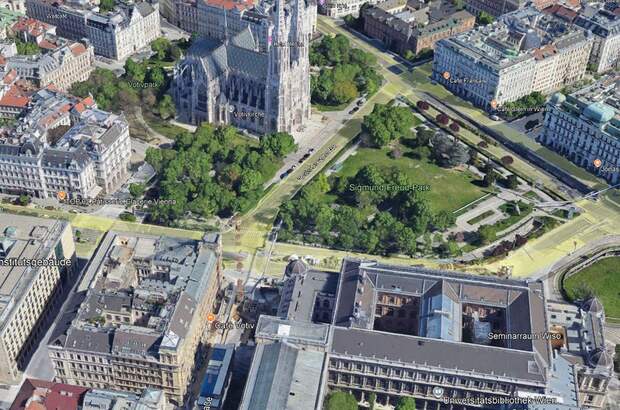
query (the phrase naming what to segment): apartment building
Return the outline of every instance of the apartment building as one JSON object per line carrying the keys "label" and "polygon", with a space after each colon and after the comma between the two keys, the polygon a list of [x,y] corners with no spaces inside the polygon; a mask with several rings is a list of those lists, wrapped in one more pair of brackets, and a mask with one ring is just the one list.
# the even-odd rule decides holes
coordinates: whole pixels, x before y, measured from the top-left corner
{"label": "apartment building", "polygon": [[[408,50],[416,54],[426,49],[434,49],[435,42],[473,29],[475,22],[475,17],[466,11],[458,11],[442,16],[438,19],[434,18],[430,7],[423,3],[416,3],[415,8],[412,3],[401,0],[397,2],[389,1],[372,6],[363,10],[362,15],[365,33],[370,36],[379,39],[390,49],[400,54],[404,54]],[[402,4],[404,7],[385,7],[395,3]]]}
{"label": "apartment building", "polygon": [[79,82],[86,81],[94,69],[94,50],[92,46],[86,42],[82,43],[78,42],[72,42],[47,53],[29,56],[18,55],[7,59],[6,66],[8,70],[14,69],[20,78],[28,80],[32,82],[38,87],[46,87],[51,84],[56,88],[62,91],[67,91],[74,83]]}
{"label": "apartment building", "polygon": [[437,42],[433,62],[433,79],[442,84],[453,93],[489,111],[537,91],[548,94],[581,80],[585,73],[593,43],[593,37],[588,33],[553,14],[541,13],[533,7],[528,7],[503,16],[492,24]]}
{"label": "apartment building", "polygon": [[49,341],[49,351],[57,381],[99,389],[117,389],[129,392],[140,393],[147,388],[162,390],[173,405],[181,406],[187,400],[199,346],[206,341],[207,315],[212,311],[217,293],[221,286],[220,255],[219,239],[206,236],[201,240],[193,240],[130,234],[112,231],[106,234],[86,269],[83,279],[78,285],[78,291],[85,291],[85,297],[70,325],[56,330],[57,337]]}
{"label": "apartment building", "polygon": [[540,10],[552,5],[558,1],[556,0],[465,0],[465,9],[477,17],[482,11],[494,17],[497,17],[523,8],[530,4]]}
{"label": "apartment building", "polygon": [[618,67],[620,59],[620,13],[615,11],[620,9],[612,9],[613,2],[607,2],[600,8],[595,8],[591,6],[584,7],[575,20],[575,24],[592,33],[594,41],[592,52],[590,58],[590,62],[597,73],[602,73]]}
{"label": "apartment building", "polygon": [[564,156],[579,166],[603,178],[611,184],[620,184],[620,90],[618,86],[620,75],[608,75],[595,83],[569,95],[558,93],[553,96],[547,104],[543,129],[538,138],[542,144]]}
{"label": "apartment building", "polygon": [[26,192],[38,198],[56,198],[59,192],[64,192],[67,199],[93,198],[102,193],[106,194],[114,191],[127,179],[131,148],[128,123],[123,116],[99,110],[91,97],[80,99],[51,89],[42,89],[33,95],[26,114],[22,116],[14,129],[0,136],[0,192],[16,194]]}
{"label": "apartment building", "polygon": [[38,20],[28,17],[22,17],[9,28],[10,33],[25,42],[31,42],[39,44],[43,41],[46,36],[51,35],[56,35],[56,27]]}
{"label": "apartment building", "polygon": [[43,380],[26,378],[9,409],[14,410],[56,409],[61,410],[111,410],[128,409],[151,410],[172,410],[172,407],[161,390],[149,389],[144,390],[140,395],[131,393],[109,390],[91,389],[80,386],[66,384]]}
{"label": "apartment building", "polygon": [[6,384],[18,384],[31,356],[55,317],[55,313],[64,300],[64,292],[73,284],[76,263],[75,248],[71,227],[68,222],[0,213],[0,382]]}
{"label": "apartment building", "polygon": [[95,3],[60,2],[55,0],[27,0],[26,5],[29,16],[56,26],[58,35],[67,38],[78,41],[85,38],[93,45],[95,54],[116,60],[123,60],[148,45],[152,41],[160,36],[160,20],[158,3],[151,3],[144,1],[131,4],[119,4],[112,12],[100,13]]}
{"label": "apartment building", "polygon": [[341,18],[348,15],[352,15],[357,16],[359,13],[363,5],[367,4],[372,6],[380,2],[377,0],[325,0],[323,3],[319,2],[318,11],[322,14],[335,18]]}

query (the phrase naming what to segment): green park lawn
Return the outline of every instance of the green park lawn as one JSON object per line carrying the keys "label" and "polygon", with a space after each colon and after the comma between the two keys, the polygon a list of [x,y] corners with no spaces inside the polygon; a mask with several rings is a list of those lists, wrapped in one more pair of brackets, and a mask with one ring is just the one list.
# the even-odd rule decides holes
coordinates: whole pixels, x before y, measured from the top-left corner
{"label": "green park lawn", "polygon": [[473,183],[476,179],[474,175],[468,172],[446,169],[439,167],[425,158],[419,159],[409,157],[413,150],[400,146],[403,156],[399,158],[391,158],[389,149],[361,148],[357,150],[356,154],[351,156],[344,162],[342,167],[336,174],[349,177],[354,175],[362,168],[367,165],[372,164],[382,169],[397,168],[408,175],[412,182],[419,185],[430,184],[430,190],[419,193],[429,200],[433,213],[444,210],[454,211],[481,197],[485,194],[482,188]]}
{"label": "green park lawn", "polygon": [[577,299],[576,290],[584,285],[590,288],[593,292],[601,301],[605,309],[606,316],[620,321],[620,257],[611,257],[596,262],[589,267],[565,279],[564,284],[564,288],[568,297],[572,299]]}

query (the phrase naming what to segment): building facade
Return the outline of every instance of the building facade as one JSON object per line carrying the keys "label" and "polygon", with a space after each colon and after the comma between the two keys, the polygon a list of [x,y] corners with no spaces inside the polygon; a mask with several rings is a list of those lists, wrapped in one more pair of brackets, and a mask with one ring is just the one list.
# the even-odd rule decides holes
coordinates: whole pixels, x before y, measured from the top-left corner
{"label": "building facade", "polygon": [[53,25],[57,27],[57,35],[78,41],[87,38],[93,46],[95,53],[114,60],[123,60],[150,44],[154,40],[160,36],[160,20],[158,3],[151,3],[144,1],[129,5],[118,5],[113,12],[99,13],[95,5],[89,3],[84,6],[70,3],[66,4],[48,0],[27,0],[26,5],[29,16]]}
{"label": "building facade", "polygon": [[557,93],[547,103],[543,129],[538,139],[542,144],[564,156],[579,166],[603,178],[611,184],[620,184],[620,89],[617,84],[620,79],[617,75],[611,75],[603,78],[598,82],[567,96]]}
{"label": "building facade", "polygon": [[453,93],[488,110],[493,110],[503,105],[535,92],[548,94],[582,79],[585,74],[594,39],[583,30],[568,23],[551,14],[543,14],[531,6],[524,9],[502,16],[497,22],[447,39],[441,40],[436,44],[433,65],[433,79],[443,85]]}
{"label": "building facade", "polygon": [[21,118],[15,129],[0,137],[0,192],[18,194],[26,192],[38,198],[56,198],[61,191],[67,199],[83,199],[94,198],[101,193],[111,193],[127,179],[131,152],[131,147],[128,124],[124,117],[99,110],[92,98],[80,99],[52,90],[42,89],[34,95],[25,115]]}
{"label": "building facade", "polygon": [[220,242],[207,242],[207,238],[199,241],[110,232],[105,237],[85,271],[83,279],[78,285],[78,291],[86,291],[86,296],[70,326],[57,332],[58,336],[49,342],[49,351],[57,381],[99,389],[114,389],[137,393],[149,388],[163,391],[172,404],[180,406],[187,400],[199,346],[206,342],[207,316],[212,311],[217,293],[221,286],[220,257]]}
{"label": "building facade", "polygon": [[270,18],[266,50],[261,48],[260,42],[249,26],[233,37],[222,40],[204,39],[195,42],[183,60],[175,68],[172,89],[179,120],[194,124],[205,122],[219,124],[231,124],[260,134],[279,131],[290,132],[299,128],[310,115],[310,99],[309,44],[312,28],[308,12],[312,5],[300,0],[286,2],[278,0],[269,11]]}
{"label": "building facade", "polygon": [[402,395],[414,398],[418,409],[459,409],[484,408],[494,400],[522,395],[553,395],[548,389],[552,356],[548,341],[536,338],[521,339],[516,336],[522,333],[543,335],[548,328],[542,283],[491,279],[441,271],[383,265],[378,263],[345,260],[341,269],[331,334],[327,383],[329,388],[350,391],[362,402],[367,401],[369,393],[374,392],[382,405],[393,405]]}
{"label": "building facade", "polygon": [[540,10],[541,10],[557,2],[557,0],[465,0],[465,7],[468,11],[476,16],[480,15],[482,11],[494,17],[498,17],[505,14],[524,8],[526,5],[531,4]]}
{"label": "building facade", "polygon": [[372,0],[368,1],[364,0],[326,0],[318,6],[318,11],[322,14],[335,18],[341,18],[348,15],[352,15],[357,16],[364,4],[374,5],[378,3],[378,0]]}
{"label": "building facade", "polygon": [[39,342],[53,321],[55,313],[64,300],[63,293],[71,287],[76,264],[75,247],[71,227],[68,222],[5,214],[0,213],[0,275],[3,279],[0,283],[0,382],[8,384],[18,384],[25,369]]}
{"label": "building facade", "polygon": [[89,77],[94,68],[94,49],[90,44],[84,43],[74,42],[47,53],[30,56],[16,56],[9,58],[6,65],[7,69],[14,69],[19,77],[33,82],[37,86],[42,88],[52,84],[58,89],[62,91],[66,91],[76,82],[86,81]]}
{"label": "building facade", "polygon": [[604,8],[612,4],[607,2],[603,7],[597,10],[588,5],[575,20],[575,24],[591,32],[594,38],[594,42],[592,52],[590,58],[590,62],[597,73],[602,73],[618,67],[620,59],[620,14]]}
{"label": "building facade", "polygon": [[410,10],[398,10],[394,13],[385,9],[381,3],[376,6],[368,7],[362,11],[365,34],[378,39],[384,43],[387,47],[396,52],[403,55],[409,50],[415,54],[427,49],[434,49],[434,45],[438,41],[473,29],[475,22],[475,17],[466,11],[458,11],[445,17],[438,21],[429,21],[428,16],[424,18],[416,18],[415,13]]}

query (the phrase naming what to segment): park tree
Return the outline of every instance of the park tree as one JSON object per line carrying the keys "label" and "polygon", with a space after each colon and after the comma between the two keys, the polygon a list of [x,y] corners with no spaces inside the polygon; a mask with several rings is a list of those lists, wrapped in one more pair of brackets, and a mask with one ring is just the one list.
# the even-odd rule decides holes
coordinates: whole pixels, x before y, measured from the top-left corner
{"label": "park tree", "polygon": [[516,175],[512,174],[505,179],[505,184],[507,188],[512,189],[516,189],[518,186],[518,179]]}
{"label": "park tree", "polygon": [[490,243],[495,240],[496,236],[496,232],[494,228],[490,225],[484,225],[480,226],[477,232],[478,234],[479,242],[483,245]]}
{"label": "park tree", "polygon": [[437,163],[439,165],[443,167],[454,167],[466,163],[469,159],[469,153],[467,147],[464,146],[455,141],[447,135],[439,133],[433,137],[432,144],[432,151],[433,157]]}
{"label": "park tree", "polygon": [[125,63],[124,69],[127,76],[131,79],[137,82],[144,82],[146,71],[144,65],[136,62],[132,59],[128,58]]}
{"label": "park tree", "polygon": [[327,397],[326,404],[326,410],[358,410],[358,404],[356,399],[352,394],[340,391],[335,391],[330,393]]}
{"label": "park tree", "polygon": [[162,119],[167,119],[175,116],[176,111],[174,103],[170,95],[164,95],[164,96],[159,103],[157,108],[158,112]]}
{"label": "park tree", "polygon": [[163,85],[165,81],[165,74],[162,68],[158,67],[152,67],[148,72],[148,81],[159,86]]}
{"label": "park tree", "polygon": [[352,81],[335,81],[331,95],[334,101],[337,105],[347,103],[351,101],[357,97],[358,93],[357,89],[355,85]]}
{"label": "park tree", "polygon": [[483,185],[486,187],[492,187],[495,183],[497,180],[499,176],[497,172],[493,170],[490,170],[490,171],[486,173],[484,178],[483,181]]}
{"label": "park tree", "polygon": [[155,54],[158,60],[162,60],[166,57],[168,50],[171,46],[170,41],[164,37],[160,37],[155,40],[151,43],[151,49]]}
{"label": "park tree", "polygon": [[144,184],[137,183],[133,183],[129,185],[129,191],[132,197],[135,198],[139,198],[143,195],[145,191],[145,187]]}
{"label": "park tree", "polygon": [[297,145],[294,140],[294,139],[290,134],[283,132],[277,132],[265,135],[261,138],[260,145],[261,151],[264,153],[270,154],[278,158],[282,158],[291,153],[297,150]]}
{"label": "park tree", "polygon": [[409,397],[400,397],[397,403],[396,402],[395,410],[416,410],[415,401],[413,398]]}
{"label": "park tree", "polygon": [[405,137],[410,134],[410,129],[413,125],[414,121],[414,117],[410,109],[406,107],[397,107],[390,105],[376,104],[372,112],[368,115],[364,117],[363,126],[364,131],[368,133],[371,144],[377,147],[381,147],[386,145],[397,138]]}

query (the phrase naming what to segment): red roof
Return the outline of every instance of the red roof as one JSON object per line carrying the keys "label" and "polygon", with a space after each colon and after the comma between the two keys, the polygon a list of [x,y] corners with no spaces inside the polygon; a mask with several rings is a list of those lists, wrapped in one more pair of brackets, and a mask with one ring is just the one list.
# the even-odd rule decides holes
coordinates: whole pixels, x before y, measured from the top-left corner
{"label": "red roof", "polygon": [[30,96],[26,89],[22,88],[17,82],[11,86],[0,100],[0,106],[10,107],[25,108],[30,101]]}
{"label": "red roof", "polygon": [[34,379],[26,379],[22,385],[16,397],[9,410],[77,410],[84,395],[89,389],[83,387]]}
{"label": "red roof", "polygon": [[75,42],[77,43],[73,43],[69,46],[74,56],[77,56],[83,54],[85,51],[86,53],[86,47],[81,43]]}
{"label": "red roof", "polygon": [[571,22],[577,17],[578,13],[571,9],[559,4],[554,5],[546,8],[542,11],[548,14],[552,14],[569,22]]}
{"label": "red roof", "polygon": [[254,0],[238,0],[240,1],[232,0],[204,0],[206,4],[216,7],[225,9],[230,10],[234,8],[238,10],[244,10],[250,8],[254,5]]}
{"label": "red roof", "polygon": [[15,32],[26,32],[32,36],[37,37],[41,35],[50,30],[53,26],[33,18],[22,17],[10,28]]}

